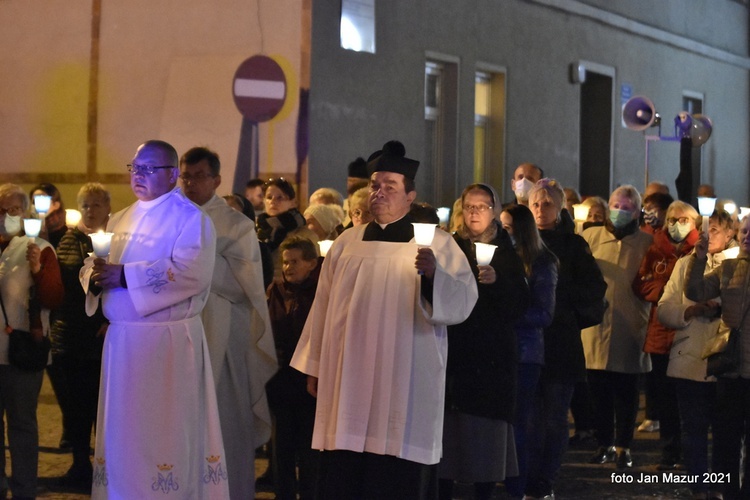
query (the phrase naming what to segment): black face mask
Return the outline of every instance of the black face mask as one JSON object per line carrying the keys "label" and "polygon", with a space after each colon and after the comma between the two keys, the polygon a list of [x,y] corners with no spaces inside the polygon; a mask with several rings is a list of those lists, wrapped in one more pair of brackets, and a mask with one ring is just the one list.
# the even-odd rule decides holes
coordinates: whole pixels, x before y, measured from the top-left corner
{"label": "black face mask", "polygon": [[597,227],[604,226],[604,222],[600,222],[588,221],[583,223],[583,230],[585,230],[591,227]]}

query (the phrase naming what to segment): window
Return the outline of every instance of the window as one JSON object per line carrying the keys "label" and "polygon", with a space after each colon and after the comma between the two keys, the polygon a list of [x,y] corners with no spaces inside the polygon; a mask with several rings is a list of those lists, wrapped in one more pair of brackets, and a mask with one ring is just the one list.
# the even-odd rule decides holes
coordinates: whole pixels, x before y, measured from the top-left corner
{"label": "window", "polygon": [[505,74],[503,68],[493,68],[486,71],[480,70],[475,73],[474,132],[474,164],[473,181],[492,184],[498,191],[502,192],[505,177],[509,177],[504,173],[505,139]]}
{"label": "window", "polygon": [[428,202],[434,206],[451,206],[458,194],[458,117],[458,95],[457,91],[458,73],[458,59],[451,56],[434,54],[432,59],[425,62],[425,86],[424,93],[425,115],[425,151],[423,157],[424,168],[420,168],[421,182],[418,178],[417,191],[421,200]]}
{"label": "window", "polygon": [[375,0],[342,0],[340,27],[340,43],[342,48],[353,51],[375,53]]}

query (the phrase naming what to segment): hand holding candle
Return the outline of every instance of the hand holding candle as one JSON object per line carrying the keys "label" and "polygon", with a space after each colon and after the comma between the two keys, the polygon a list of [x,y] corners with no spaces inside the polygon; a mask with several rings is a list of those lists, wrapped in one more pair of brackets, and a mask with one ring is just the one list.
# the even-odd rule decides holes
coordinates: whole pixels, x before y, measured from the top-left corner
{"label": "hand holding candle", "polygon": [[436,224],[412,223],[414,227],[414,239],[419,248],[415,265],[418,270],[418,274],[425,275],[430,279],[434,274],[435,262],[435,258],[432,250],[428,248],[432,243],[434,236]]}
{"label": "hand holding candle", "polygon": [[475,251],[478,268],[479,269],[478,282],[484,284],[491,284],[495,282],[496,277],[494,268],[490,266],[491,261],[497,246],[495,245],[478,242],[475,242]]}

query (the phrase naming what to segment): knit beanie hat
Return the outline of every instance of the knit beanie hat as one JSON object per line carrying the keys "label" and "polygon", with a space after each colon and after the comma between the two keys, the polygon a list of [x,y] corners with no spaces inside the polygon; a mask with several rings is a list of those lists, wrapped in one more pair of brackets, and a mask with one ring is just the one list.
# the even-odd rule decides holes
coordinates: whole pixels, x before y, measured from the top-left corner
{"label": "knit beanie hat", "polygon": [[330,235],[343,220],[343,210],[339,207],[335,205],[328,205],[316,204],[308,207],[304,213],[305,217],[311,216],[316,219],[326,233]]}

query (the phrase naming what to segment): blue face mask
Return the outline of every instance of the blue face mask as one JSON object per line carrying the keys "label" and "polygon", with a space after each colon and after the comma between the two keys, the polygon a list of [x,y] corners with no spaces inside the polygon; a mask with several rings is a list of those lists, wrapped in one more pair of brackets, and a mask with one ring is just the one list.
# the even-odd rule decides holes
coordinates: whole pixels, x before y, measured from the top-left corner
{"label": "blue face mask", "polygon": [[616,229],[620,229],[628,225],[633,219],[633,212],[625,210],[617,209],[610,209],[610,220]]}

